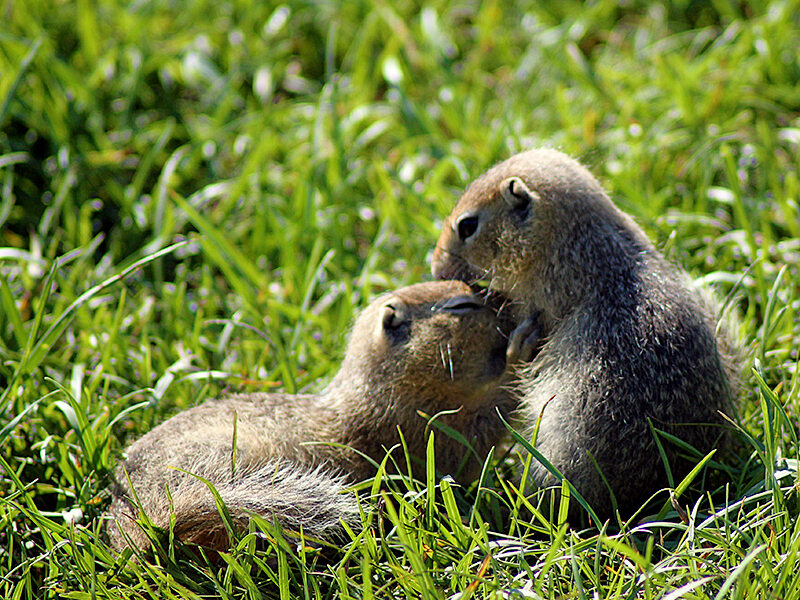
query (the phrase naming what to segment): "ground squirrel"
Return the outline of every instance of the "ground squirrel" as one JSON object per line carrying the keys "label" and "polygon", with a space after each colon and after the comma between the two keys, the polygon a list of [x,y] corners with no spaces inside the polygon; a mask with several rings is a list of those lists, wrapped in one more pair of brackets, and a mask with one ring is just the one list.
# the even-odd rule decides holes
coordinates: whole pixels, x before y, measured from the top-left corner
{"label": "ground squirrel", "polygon": [[[448,411],[437,419],[462,434],[476,452],[469,457],[467,448],[438,431],[435,446],[438,471],[455,475],[463,467],[462,482],[475,477],[489,449],[506,431],[497,413],[509,415],[516,401],[506,388],[507,327],[502,327],[495,312],[461,282],[438,282],[414,285],[382,296],[365,309],[354,325],[343,364],[329,386],[319,395],[260,394],[237,395],[205,403],[175,415],[131,445],[117,473],[110,515],[118,523],[108,528],[113,547],[125,547],[125,534],[141,549],[150,544],[137,524],[128,479],[143,510],[158,527],[167,528],[172,514],[175,535],[182,541],[226,549],[228,540],[213,497],[204,483],[183,470],[209,480],[220,493],[237,527],[245,529],[251,512],[316,537],[328,537],[344,521],[357,521],[358,509],[354,496],[341,493],[348,485],[375,474],[375,469],[361,453],[380,463],[387,449],[399,443],[399,426],[411,456],[425,458],[427,420],[418,411],[431,415]],[[515,344],[510,361],[530,356],[530,349]],[[164,489],[169,486],[172,508]],[[414,474],[424,478],[423,467]]]}
{"label": "ground squirrel", "polygon": [[[731,415],[731,377],[735,370],[715,339],[716,312],[690,285],[687,274],[664,259],[630,217],[615,206],[592,175],[576,161],[553,149],[536,149],[516,155],[494,167],[470,185],[446,221],[433,256],[433,273],[437,278],[489,283],[489,288],[507,297],[518,323],[534,315],[542,328],[543,347],[532,363],[521,370],[522,421],[529,436],[541,414],[536,448],[572,483],[602,517],[612,516],[611,489],[621,512],[628,516],[655,492],[668,484],[650,426],[665,430],[705,453],[726,439],[721,411]],[[532,468],[534,479],[541,487],[555,484],[557,480],[541,463]],[[674,471],[686,472],[673,444],[665,444]]]}

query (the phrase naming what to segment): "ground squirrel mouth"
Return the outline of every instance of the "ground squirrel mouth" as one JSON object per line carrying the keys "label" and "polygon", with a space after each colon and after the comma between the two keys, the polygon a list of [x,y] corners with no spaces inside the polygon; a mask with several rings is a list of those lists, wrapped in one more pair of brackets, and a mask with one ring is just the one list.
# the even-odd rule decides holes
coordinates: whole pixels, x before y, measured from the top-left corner
{"label": "ground squirrel mouth", "polygon": [[494,290],[487,286],[481,287],[471,285],[474,294],[480,297],[485,306],[494,312],[498,318],[500,331],[506,336],[509,336],[518,323],[515,322],[511,308],[511,300],[503,294]]}
{"label": "ground squirrel mouth", "polygon": [[482,280],[477,280],[479,281],[467,282],[469,287],[474,294],[483,297],[488,294],[492,293],[489,288],[489,282]]}

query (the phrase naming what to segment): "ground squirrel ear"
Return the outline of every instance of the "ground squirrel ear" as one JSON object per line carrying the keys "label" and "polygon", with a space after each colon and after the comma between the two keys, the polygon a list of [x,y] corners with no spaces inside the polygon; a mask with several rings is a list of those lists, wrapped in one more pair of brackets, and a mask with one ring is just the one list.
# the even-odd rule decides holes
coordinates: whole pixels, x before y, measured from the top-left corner
{"label": "ground squirrel ear", "polygon": [[402,301],[395,299],[381,306],[380,323],[381,323],[380,336],[386,341],[393,346],[398,346],[404,344],[409,338],[411,330],[411,318],[408,309]]}
{"label": "ground squirrel ear", "polygon": [[402,326],[406,322],[407,318],[402,308],[392,303],[387,303],[381,307],[381,322],[383,330],[395,330]]}
{"label": "ground squirrel ear", "polygon": [[524,182],[518,177],[511,177],[504,180],[501,185],[501,192],[504,199],[513,212],[522,220],[526,219],[530,212],[530,206],[533,201],[539,198],[538,194],[530,190]]}

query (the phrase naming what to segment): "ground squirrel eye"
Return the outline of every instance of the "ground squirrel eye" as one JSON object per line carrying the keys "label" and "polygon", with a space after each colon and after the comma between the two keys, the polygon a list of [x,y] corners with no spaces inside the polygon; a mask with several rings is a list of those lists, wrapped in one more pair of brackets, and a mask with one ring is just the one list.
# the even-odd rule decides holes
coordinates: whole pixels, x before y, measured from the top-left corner
{"label": "ground squirrel eye", "polygon": [[465,241],[477,231],[479,223],[479,218],[477,215],[470,213],[466,213],[457,219],[456,227],[458,235],[461,241]]}
{"label": "ground squirrel eye", "polygon": [[475,296],[469,295],[465,295],[447,299],[441,304],[434,307],[436,309],[453,314],[466,314],[482,310],[484,306]]}

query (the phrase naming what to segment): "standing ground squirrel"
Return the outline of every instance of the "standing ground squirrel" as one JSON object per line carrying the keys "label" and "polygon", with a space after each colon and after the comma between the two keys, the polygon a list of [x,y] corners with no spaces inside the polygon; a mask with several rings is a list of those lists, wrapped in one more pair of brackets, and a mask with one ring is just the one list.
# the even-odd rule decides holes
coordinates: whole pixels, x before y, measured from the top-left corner
{"label": "standing ground squirrel", "polygon": [[[623,516],[628,516],[658,490],[667,486],[664,467],[650,426],[671,433],[705,453],[725,442],[727,435],[720,411],[731,415],[734,368],[715,340],[716,313],[690,285],[687,274],[661,256],[634,221],[613,204],[594,177],[576,161],[555,150],[538,149],[518,154],[489,170],[470,185],[445,223],[433,257],[433,274],[440,279],[460,279],[472,284],[483,281],[508,299],[518,323],[535,316],[543,331],[543,347],[532,363],[521,370],[522,418],[528,435],[532,435],[541,414],[536,447],[604,517],[612,516],[613,503],[609,487]],[[533,479],[540,486],[556,485],[558,479],[534,460]],[[673,444],[664,443],[673,470],[683,475],[686,467]]]}
{"label": "standing ground squirrel", "polygon": [[[446,410],[437,420],[462,434],[476,452],[470,456],[465,446],[441,433],[435,436],[435,453],[438,470],[455,475],[462,466],[461,481],[475,477],[489,449],[506,432],[497,412],[508,416],[516,402],[506,387],[507,327],[502,327],[495,312],[460,281],[418,284],[382,296],[365,309],[354,325],[342,367],[320,395],[259,394],[237,395],[208,402],[175,415],[131,445],[117,473],[110,515],[117,522],[108,528],[113,547],[124,548],[127,535],[136,547],[149,548],[147,537],[135,522],[137,510],[127,481],[133,485],[136,501],[154,524],[166,530],[172,517],[174,534],[182,541],[226,549],[229,540],[208,486],[188,472],[210,481],[224,500],[235,526],[244,531],[252,513],[316,537],[328,537],[339,529],[340,520],[357,522],[358,508],[354,496],[341,493],[348,485],[376,474],[368,458],[380,462],[388,449],[400,442],[399,427],[411,456],[425,458],[427,421],[418,411],[433,415]],[[512,361],[529,358],[531,349],[514,344]]]}

